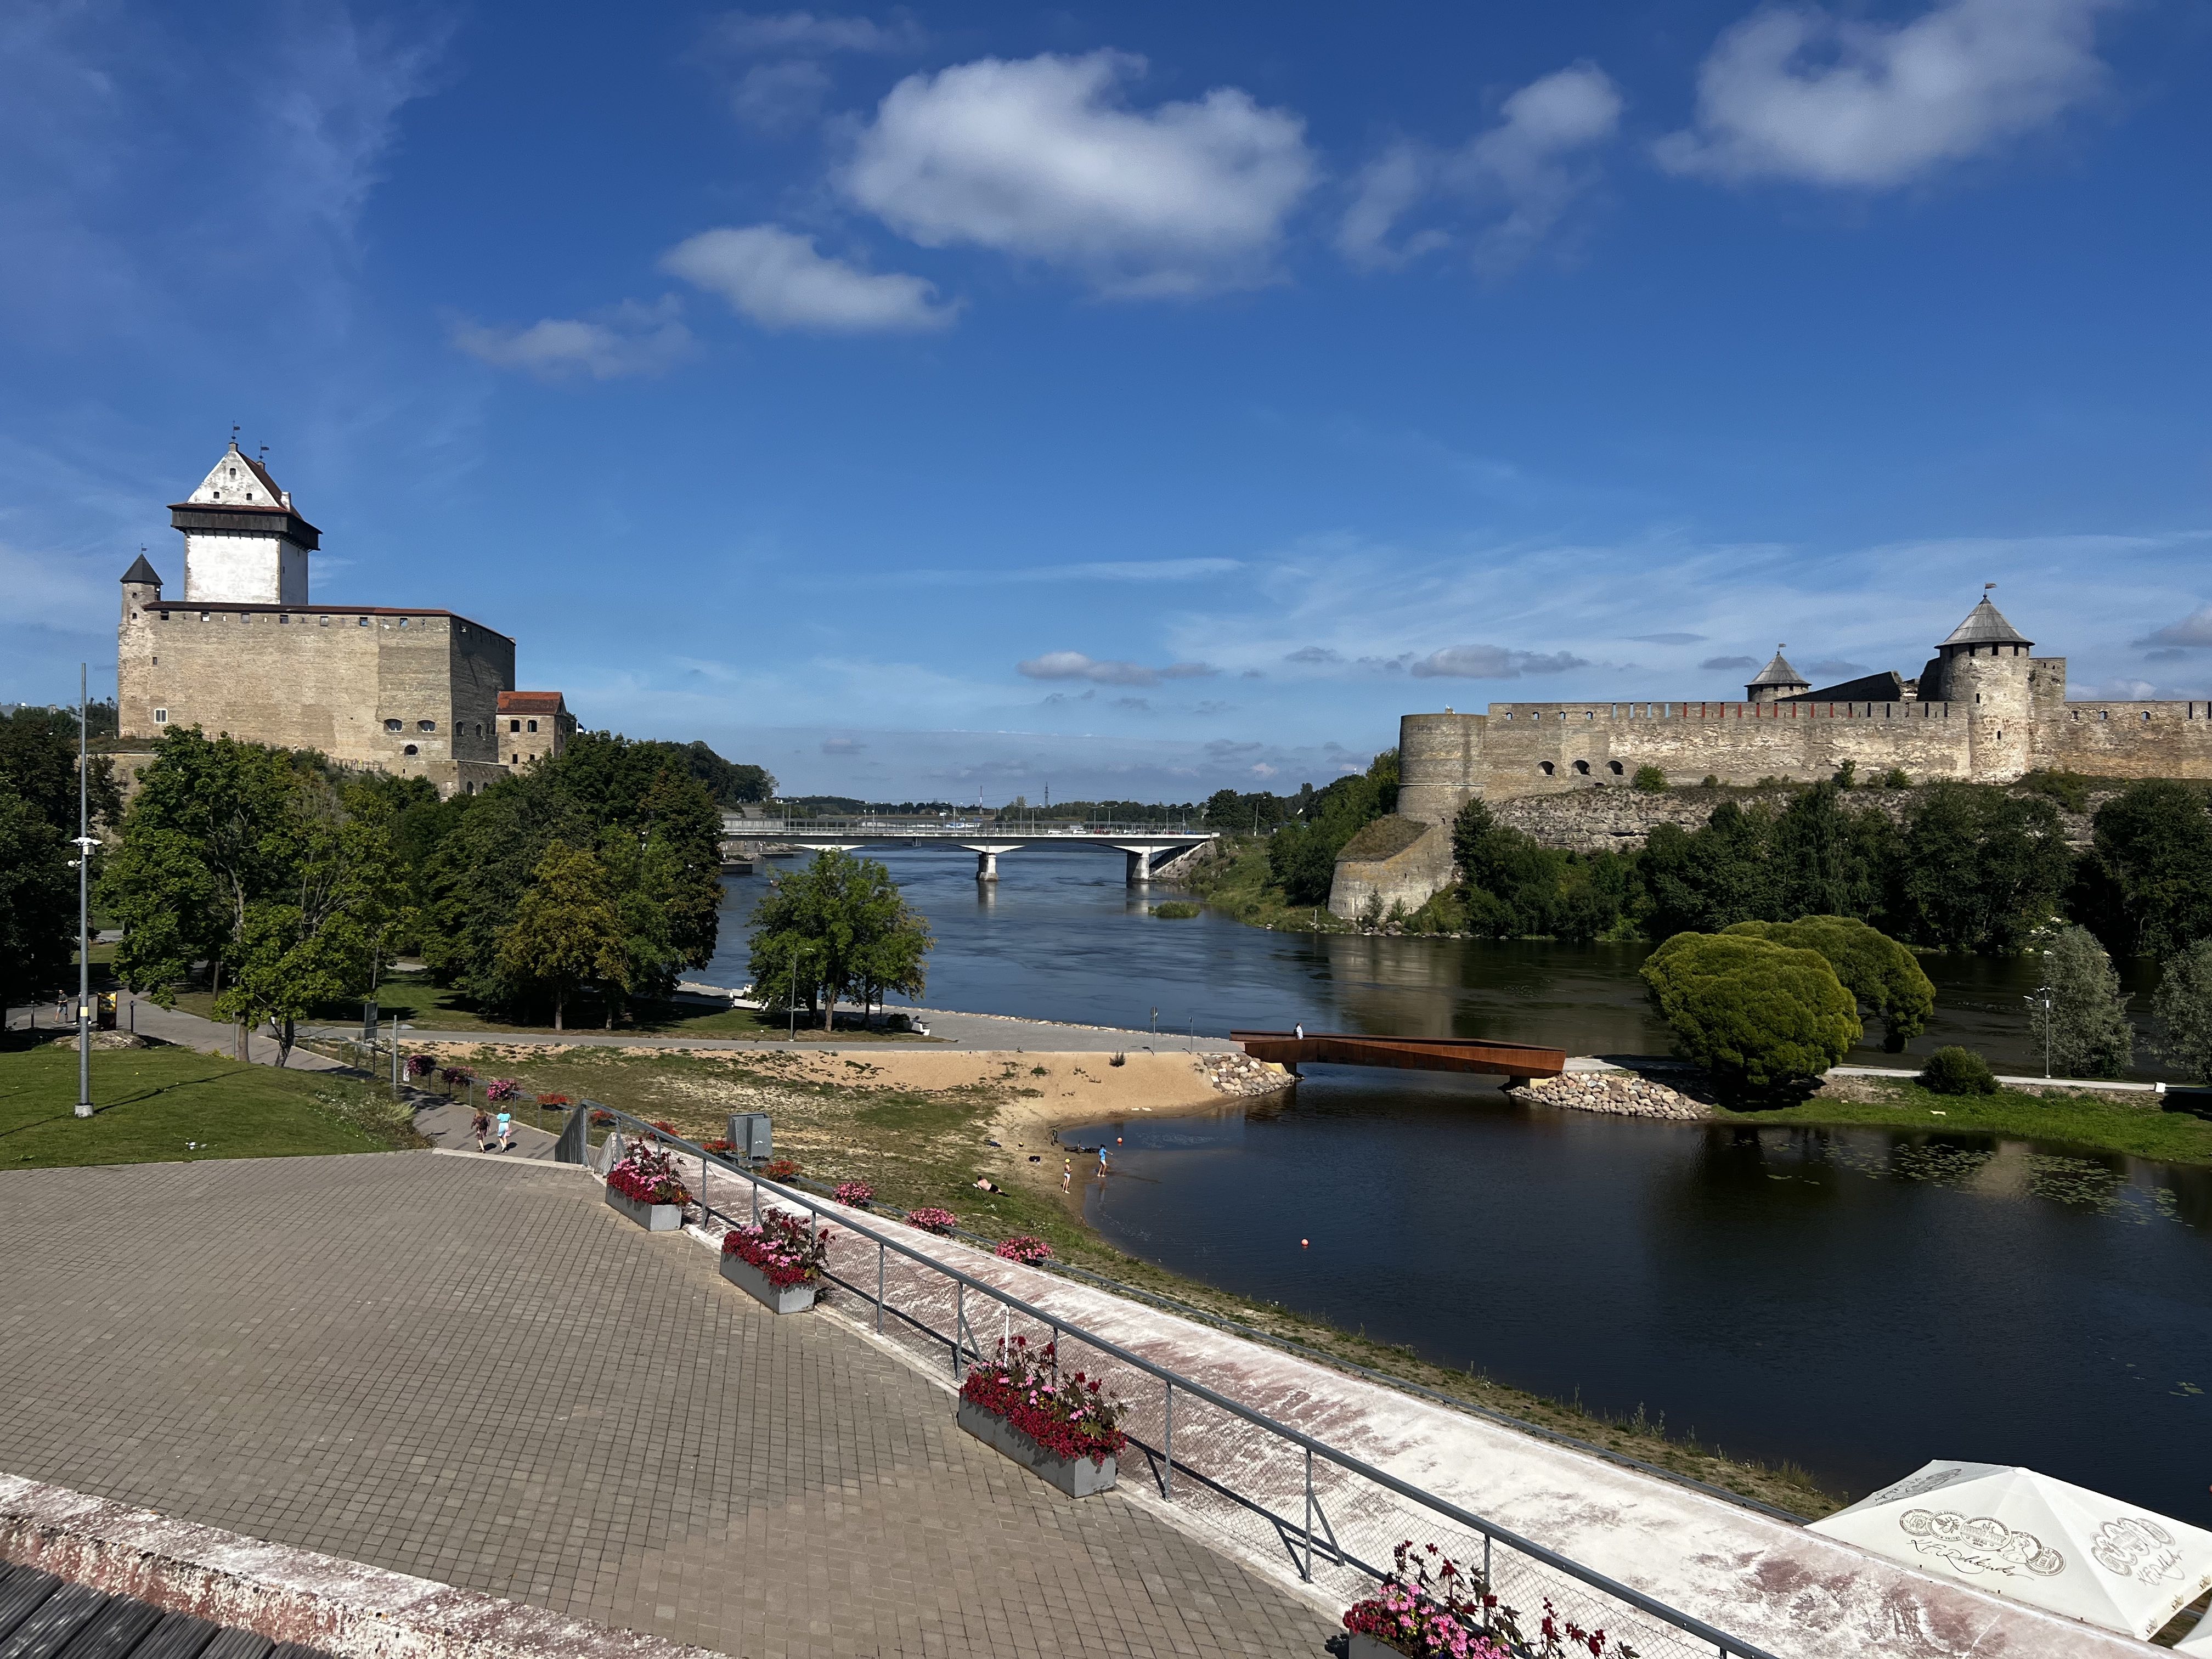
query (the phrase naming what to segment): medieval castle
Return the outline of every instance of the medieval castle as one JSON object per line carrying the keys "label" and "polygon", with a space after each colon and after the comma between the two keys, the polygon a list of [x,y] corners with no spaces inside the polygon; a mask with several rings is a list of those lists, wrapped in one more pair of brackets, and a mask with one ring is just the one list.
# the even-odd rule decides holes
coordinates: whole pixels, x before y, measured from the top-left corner
{"label": "medieval castle", "polygon": [[560,693],[515,691],[514,640],[447,610],[309,604],[309,561],[320,537],[260,463],[240,453],[235,440],[188,499],[170,507],[172,526],[185,535],[183,596],[165,599],[162,580],[143,554],[123,577],[118,642],[118,730],[122,738],[153,739],[178,724],[282,747],[317,750],[339,763],[427,778],[444,794],[474,792],[540,757],[559,754],[576,726]]}
{"label": "medieval castle", "polygon": [[1330,896],[1333,913],[1352,918],[1373,902],[1414,908],[1452,879],[1449,826],[1460,808],[1474,798],[1498,805],[1581,790],[1627,787],[1644,767],[1656,768],[1672,785],[1824,780],[1850,763],[1869,783],[1898,769],[1913,781],[2010,782],[2039,768],[2106,778],[2212,779],[2212,702],[2068,702],[2064,657],[2042,657],[1984,596],[1913,680],[1889,672],[1815,690],[1778,653],[1735,702],[1679,701],[1587,703],[1491,703],[1486,714],[1410,714],[1401,720],[1399,817],[1346,849]]}

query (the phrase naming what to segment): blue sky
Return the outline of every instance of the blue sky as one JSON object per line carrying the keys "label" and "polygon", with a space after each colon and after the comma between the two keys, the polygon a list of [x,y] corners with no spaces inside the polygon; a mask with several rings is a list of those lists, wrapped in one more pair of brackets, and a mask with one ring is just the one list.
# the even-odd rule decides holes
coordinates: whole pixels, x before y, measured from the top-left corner
{"label": "blue sky", "polygon": [[1394,740],[1400,713],[1521,699],[1727,696],[1779,641],[1814,678],[1920,663],[1987,582],[2041,651],[2070,655],[2075,694],[2212,696],[2212,460],[2206,320],[2212,10],[2198,0],[1978,0],[1798,6],[1695,0],[1577,7],[1146,6],[745,12],[682,6],[16,3],[0,15],[0,701],[66,696],[82,658],[112,687],[116,580],[143,543],[172,585],[182,573],[167,516],[238,423],[324,534],[316,600],[447,605],[518,637],[522,684],[562,689],[587,725],[712,743],[803,789],[891,797],[1170,796],[1325,781]]}

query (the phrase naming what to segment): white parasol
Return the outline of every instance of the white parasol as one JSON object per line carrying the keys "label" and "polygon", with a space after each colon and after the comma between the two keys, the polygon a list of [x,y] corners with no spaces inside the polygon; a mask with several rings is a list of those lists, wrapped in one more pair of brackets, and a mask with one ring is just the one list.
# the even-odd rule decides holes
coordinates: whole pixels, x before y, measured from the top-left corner
{"label": "white parasol", "polygon": [[[2212,1584],[2212,1533],[2020,1467],[1934,1461],[1905,1480],[1812,1525],[1810,1528],[1926,1571],[2145,1640]],[[2189,1651],[2212,1653],[2212,1642],[2201,1638]]]}

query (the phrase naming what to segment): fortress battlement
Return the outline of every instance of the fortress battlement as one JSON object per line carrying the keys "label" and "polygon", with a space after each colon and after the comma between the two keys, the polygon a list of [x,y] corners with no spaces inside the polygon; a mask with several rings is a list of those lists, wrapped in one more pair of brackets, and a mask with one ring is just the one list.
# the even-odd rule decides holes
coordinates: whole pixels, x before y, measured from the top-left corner
{"label": "fortress battlement", "polygon": [[1640,769],[1655,767],[1670,783],[1752,787],[1778,780],[1813,782],[1850,767],[1869,781],[1898,769],[1916,783],[1948,781],[2007,784],[2039,768],[2123,781],[2154,777],[2212,780],[2212,701],[2068,702],[2065,658],[2033,656],[2033,646],[1984,597],[1914,678],[1883,672],[1816,690],[1778,652],[1737,700],[1674,699],[1491,703],[1484,713],[1410,714],[1401,718],[1399,815],[1435,830],[1370,870],[1355,860],[1340,865],[1331,909],[1352,916],[1374,896],[1413,908],[1451,878],[1447,827],[1464,805],[1631,786]]}

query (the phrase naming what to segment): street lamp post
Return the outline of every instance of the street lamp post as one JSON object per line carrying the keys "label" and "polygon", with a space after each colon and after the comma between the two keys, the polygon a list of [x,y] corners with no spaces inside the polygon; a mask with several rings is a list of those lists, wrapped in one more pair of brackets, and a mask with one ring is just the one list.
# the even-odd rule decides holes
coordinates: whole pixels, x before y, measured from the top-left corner
{"label": "street lamp post", "polygon": [[86,665],[81,664],[80,702],[76,714],[80,728],[80,834],[73,842],[78,850],[80,985],[77,1012],[79,1062],[79,1097],[73,1112],[76,1117],[88,1119],[94,1115],[89,1090],[89,1041],[91,1024],[89,995],[88,865],[92,849],[100,843],[89,836],[87,772],[88,744]]}
{"label": "street lamp post", "polygon": [[2032,1011],[2039,1006],[2045,1026],[2045,1079],[2050,1079],[2052,1075],[2054,991],[2049,977],[2049,953],[2047,950],[2042,953],[2044,966],[2044,982],[2035,992],[2024,997],[2023,1000]]}

